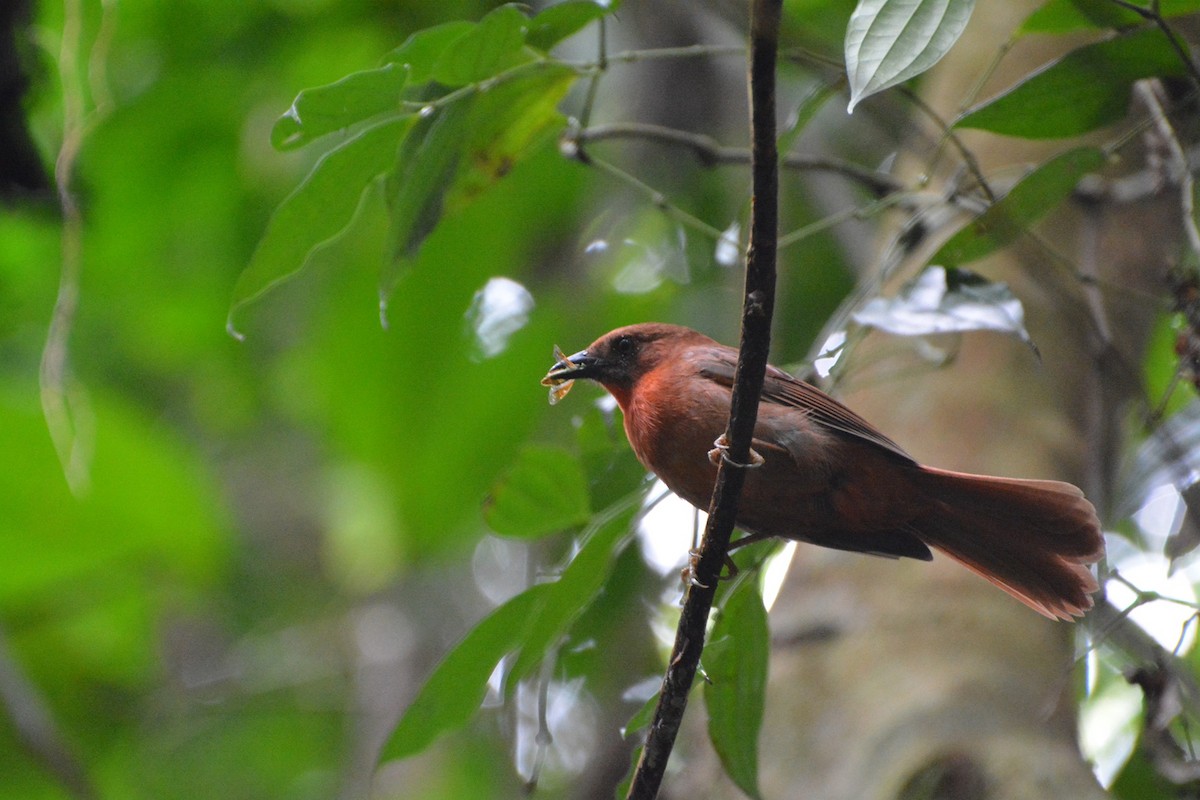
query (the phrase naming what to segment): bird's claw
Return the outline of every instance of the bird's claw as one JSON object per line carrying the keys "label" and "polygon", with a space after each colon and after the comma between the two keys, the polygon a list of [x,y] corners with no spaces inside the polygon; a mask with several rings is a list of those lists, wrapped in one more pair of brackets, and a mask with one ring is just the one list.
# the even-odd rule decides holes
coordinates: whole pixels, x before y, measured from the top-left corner
{"label": "bird's claw", "polygon": [[[693,548],[688,551],[688,564],[681,571],[681,580],[687,586],[692,586],[704,589],[710,588],[709,586],[700,582],[696,575],[701,553],[698,548]],[[718,581],[731,579],[737,575],[739,570],[732,558],[727,553],[724,558],[725,573],[717,576]]]}
{"label": "bird's claw", "polygon": [[742,464],[734,461],[729,457],[728,452],[730,445],[726,434],[722,433],[714,442],[714,447],[708,453],[708,457],[713,466],[718,466],[722,460],[732,467],[747,469],[759,468],[765,463],[765,459],[756,451],[752,447],[749,451],[750,464]]}
{"label": "bird's claw", "polygon": [[681,579],[685,586],[692,586],[704,589],[710,588],[709,586],[700,582],[697,577],[697,568],[699,563],[700,553],[698,548],[693,548],[688,551],[688,560],[687,565],[681,571]]}

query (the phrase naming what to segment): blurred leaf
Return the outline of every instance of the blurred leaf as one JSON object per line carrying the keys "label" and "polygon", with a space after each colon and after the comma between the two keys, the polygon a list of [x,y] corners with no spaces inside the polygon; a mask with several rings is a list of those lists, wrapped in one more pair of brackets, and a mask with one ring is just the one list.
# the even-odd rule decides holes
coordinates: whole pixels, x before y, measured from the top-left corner
{"label": "blurred leaf", "polygon": [[1050,0],[1027,17],[1018,30],[1018,35],[1037,33],[1062,34],[1083,30],[1091,30],[1107,28],[1117,29],[1142,24],[1144,18],[1107,0]]}
{"label": "blurred leaf", "polygon": [[1195,475],[1200,473],[1200,400],[1193,397],[1189,403],[1156,427],[1138,447],[1122,476],[1121,489],[1117,493],[1113,517],[1119,519],[1131,515],[1144,504],[1150,493],[1159,486],[1170,484],[1181,490],[1193,484]]}
{"label": "blurred leaf", "polygon": [[386,56],[385,62],[404,65],[408,68],[407,82],[412,86],[419,86],[432,80],[435,67],[443,55],[452,44],[476,27],[476,23],[468,21],[453,21],[427,28],[412,34],[401,45]]}
{"label": "blurred leaf", "polygon": [[1162,418],[1169,418],[1181,410],[1195,397],[1195,393],[1179,382],[1181,368],[1181,357],[1178,350],[1181,334],[1185,334],[1180,317],[1177,313],[1168,313],[1164,311],[1158,314],[1152,325],[1143,354],[1141,363],[1142,379],[1147,397]]}
{"label": "blurred leaf", "polygon": [[553,146],[545,146],[538,157],[518,167],[514,176],[435,229],[400,282],[392,302],[392,328],[383,331],[370,301],[378,295],[378,263],[387,249],[389,215],[380,192],[370,191],[355,220],[352,233],[314,255],[312,278],[323,280],[305,346],[287,352],[275,391],[293,419],[304,427],[324,431],[345,457],[380,469],[394,499],[405,560],[468,551],[481,533],[481,503],[549,407],[538,381],[550,345],[565,325],[553,302],[540,302],[530,313],[527,324],[510,337],[503,352],[480,360],[477,339],[464,316],[478,291],[498,274],[519,278],[536,263],[536,239],[531,239],[527,220],[538,218],[543,233],[557,229],[567,211],[552,199],[578,191],[579,173],[566,169]]}
{"label": "blurred leaf", "polygon": [[533,56],[525,50],[525,36],[530,20],[514,5],[504,5],[487,14],[475,27],[453,41],[443,52],[433,69],[433,77],[439,82],[448,86],[457,87],[482,81],[519,64],[532,60]]}
{"label": "blurred leaf", "polygon": [[709,642],[704,651],[703,659],[709,680],[704,686],[709,736],[727,774],[742,791],[754,799],[761,796],[758,787],[758,741],[764,710],[769,654],[769,631],[766,613],[756,581],[746,580],[732,593],[717,615]]}
{"label": "blurred leaf", "polygon": [[649,697],[628,721],[621,731],[622,738],[627,740],[632,736],[647,727],[652,723],[661,692],[656,692]]}
{"label": "blurred leaf", "polygon": [[544,9],[531,20],[525,41],[533,48],[546,52],[563,40],[575,34],[592,22],[615,11],[615,3],[607,7],[591,0],[569,0]]}
{"label": "blurred leaf", "polygon": [[1080,147],[1058,155],[1040,165],[1015,184],[1009,192],[942,245],[930,259],[931,263],[956,266],[982,258],[1015,241],[1033,224],[1069,196],[1082,177],[1101,168],[1107,162],[1104,153],[1096,148]]}
{"label": "blurred leaf", "polygon": [[1003,93],[970,110],[955,123],[956,127],[977,128],[1007,135],[1035,139],[1057,138],[1078,135],[1120,120],[1126,115],[1133,81],[1154,77],[1173,77],[1185,75],[1187,71],[1161,30],[1149,28],[1135,33],[1082,47],[1036,72]]}
{"label": "blurred leaf", "polygon": [[975,4],[974,0],[860,0],[850,19],[845,38],[845,59],[851,94],[848,111],[852,110],[864,98],[916,76],[927,70],[943,57],[958,39],[967,24]]}
{"label": "blurred leaf", "polygon": [[394,162],[396,150],[415,121],[415,116],[385,121],[366,129],[322,156],[305,179],[276,209],[249,263],[237,279],[229,312],[229,323],[231,328],[235,312],[242,306],[300,270],[315,249],[339,235],[350,223],[366,186]]}
{"label": "blurred leaf", "polygon": [[978,275],[965,270],[931,266],[893,298],[874,297],[852,316],[857,324],[879,329],[895,335],[914,336],[988,330],[1012,335],[1031,345],[1031,341],[1024,326],[1022,305],[1006,284],[990,282]]}
{"label": "blurred leaf", "polygon": [[779,133],[777,146],[781,159],[787,155],[809,124],[825,106],[828,101],[839,94],[838,88],[833,85],[821,83],[811,88],[796,104],[788,116],[786,123]]}
{"label": "blurred leaf", "polygon": [[[451,190],[454,174],[465,153],[471,107],[476,101],[473,96],[423,115],[400,149],[393,170],[387,177],[385,189],[389,208],[389,232],[392,243],[390,249],[395,260],[406,262],[414,257],[420,245],[436,225],[442,213],[445,195]],[[389,295],[399,273],[398,268],[385,268],[381,283],[381,296]]]}
{"label": "blurred leaf", "polygon": [[[1018,31],[1018,35],[1037,33],[1061,34],[1106,28],[1119,29],[1135,27],[1147,21],[1144,16],[1107,0],[1051,0],[1027,17]],[[1157,11],[1165,19],[1184,15],[1200,11],[1200,0],[1160,0]],[[1150,6],[1143,5],[1148,11]]]}
{"label": "blurred leaf", "polygon": [[579,460],[563,449],[531,446],[520,451],[516,461],[495,487],[485,508],[485,519],[496,533],[507,536],[535,537],[564,530],[587,522],[591,513],[586,480]]}
{"label": "blurred leaf", "polygon": [[486,695],[488,682],[497,664],[507,655],[520,647],[538,613],[549,599],[552,583],[534,586],[498,607],[473,629],[439,664],[406,710],[382,750],[379,761],[403,758],[425,749],[439,734],[463,726],[477,710]]}
{"label": "blurred leaf", "polygon": [[612,795],[615,800],[624,800],[629,797],[629,793],[637,766],[640,762],[644,748],[644,746],[640,745],[632,749],[629,758],[629,765],[622,779],[615,788]]}
{"label": "blurred leaf", "polygon": [[549,64],[533,73],[514,78],[434,110],[406,140],[387,183],[391,214],[392,263],[381,276],[381,296],[386,298],[424,240],[445,214],[455,213],[475,200],[481,192],[509,173],[545,135],[562,124],[556,107],[577,76],[570,68]]}
{"label": "blurred leaf", "polygon": [[1147,755],[1147,748],[1141,736],[1135,746],[1132,754],[1110,786],[1111,796],[1119,800],[1145,800],[1151,798],[1170,798],[1179,796],[1179,787],[1164,777]]}
{"label": "blurred leaf", "polygon": [[496,665],[509,653],[518,653],[504,680],[508,691],[545,657],[547,649],[555,643],[590,602],[606,578],[622,539],[631,536],[630,521],[641,497],[636,494],[623,503],[599,515],[579,552],[557,581],[536,585],[501,605],[473,629],[438,666],[404,714],[384,748],[381,759],[402,758],[425,749],[439,733],[464,725],[476,711],[486,694],[488,681]]}
{"label": "blurred leaf", "polygon": [[615,419],[612,413],[606,414],[592,404],[575,418],[575,436],[595,507],[604,507],[616,501],[647,480],[647,470],[637,459],[629,445],[619,420]]}
{"label": "blurred leaf", "polygon": [[516,681],[530,674],[592,602],[608,577],[617,556],[634,534],[632,520],[644,496],[644,492],[636,491],[598,514],[581,538],[582,546],[556,581],[545,585],[549,587],[548,601],[538,610],[536,618],[530,625],[521,650],[511,667],[512,689]]}
{"label": "blurred leaf", "polygon": [[343,129],[387,111],[399,111],[401,96],[407,77],[406,70],[395,64],[388,64],[376,69],[353,73],[332,84],[302,91],[296,98],[289,109],[275,124],[271,133],[271,144],[279,150],[294,149],[328,133]]}
{"label": "blurred leaf", "polygon": [[[212,574],[222,546],[221,505],[197,455],[171,436],[155,419],[146,417],[120,397],[94,396],[90,400],[96,423],[90,488],[82,499],[71,496],[47,434],[35,386],[16,392],[10,387],[0,393],[0,451],[21,454],[21,468],[0,470],[0,494],[6,498],[0,521],[0,608],[26,603],[46,593],[61,594],[67,586],[81,590],[89,580],[117,576],[129,581],[145,560],[174,571],[176,579],[200,580]],[[84,607],[71,609],[71,615],[87,612]]]}
{"label": "blurred leaf", "polygon": [[1200,482],[1194,482],[1179,489],[1184,505],[1184,514],[1178,529],[1168,537],[1164,549],[1164,553],[1172,562],[1196,549],[1200,544]]}

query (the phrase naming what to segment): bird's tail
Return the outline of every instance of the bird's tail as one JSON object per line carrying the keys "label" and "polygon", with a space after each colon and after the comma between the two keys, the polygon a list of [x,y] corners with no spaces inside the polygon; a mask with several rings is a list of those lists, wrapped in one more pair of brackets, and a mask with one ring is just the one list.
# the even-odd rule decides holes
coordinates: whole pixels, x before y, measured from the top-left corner
{"label": "bird's tail", "polygon": [[936,498],[934,511],[912,522],[914,533],[927,544],[949,556],[1047,617],[1065,619],[1084,614],[1093,604],[1091,596],[1099,587],[1088,566],[1104,556],[1104,541],[1094,507],[1077,487],[1060,481],[1011,479],[972,475],[925,467],[921,473],[930,497]]}

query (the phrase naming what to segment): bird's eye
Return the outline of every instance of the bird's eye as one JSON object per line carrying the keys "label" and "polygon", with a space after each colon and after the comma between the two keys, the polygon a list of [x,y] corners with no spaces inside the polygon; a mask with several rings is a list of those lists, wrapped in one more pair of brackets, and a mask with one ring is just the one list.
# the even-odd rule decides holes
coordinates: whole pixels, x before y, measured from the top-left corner
{"label": "bird's eye", "polygon": [[613,347],[614,351],[619,355],[628,355],[634,352],[636,348],[636,344],[633,338],[628,336],[621,336],[614,342]]}

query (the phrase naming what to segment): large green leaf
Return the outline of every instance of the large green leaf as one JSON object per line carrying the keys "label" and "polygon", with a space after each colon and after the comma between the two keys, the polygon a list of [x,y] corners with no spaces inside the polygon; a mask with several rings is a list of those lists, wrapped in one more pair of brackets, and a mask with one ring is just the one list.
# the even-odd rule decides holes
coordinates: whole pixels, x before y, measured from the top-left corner
{"label": "large green leaf", "polygon": [[957,266],[984,257],[1016,240],[1033,224],[1068,197],[1083,176],[1101,168],[1106,160],[1104,153],[1096,148],[1079,147],[1058,155],[1039,166],[1014,185],[1008,193],[943,244],[929,261],[935,264]]}
{"label": "large green leaf", "polygon": [[555,109],[578,75],[568,67],[547,63],[524,75],[507,80],[443,106],[432,108],[403,146],[388,182],[392,263],[381,276],[381,297],[389,296],[397,279],[444,214],[456,213],[476,199],[480,193],[509,173],[549,132],[561,126],[561,116]]}
{"label": "large green leaf", "polygon": [[476,626],[441,662],[405,712],[381,752],[380,760],[401,758],[424,750],[440,733],[463,726],[477,710],[486,695],[489,678],[500,660],[519,647],[534,619],[550,595],[550,584],[541,584],[533,587],[507,601]]}
{"label": "large green leaf", "polygon": [[602,5],[592,0],[569,0],[545,8],[532,19],[526,37],[527,44],[543,52],[548,51],[555,45],[581,30],[592,22],[614,11],[616,3]]}
{"label": "large green leaf", "polygon": [[534,537],[559,531],[586,523],[591,513],[586,480],[580,461],[563,449],[531,446],[520,451],[516,461],[493,490],[485,509],[485,519],[496,533],[509,536]]}
{"label": "large green leaf", "polygon": [[415,117],[404,117],[389,120],[367,128],[323,156],[300,185],[276,209],[249,263],[241,274],[235,286],[229,316],[231,330],[234,314],[238,308],[302,269],[307,259],[315,249],[333,239],[348,226],[367,185],[394,162],[397,149],[413,124]]}
{"label": "large green leaf", "polygon": [[608,577],[616,557],[633,535],[632,519],[644,496],[643,492],[636,490],[598,515],[583,536],[583,545],[557,580],[550,584],[548,599],[529,628],[520,653],[514,661],[510,672],[514,681],[531,674],[550,648],[557,643],[592,602]]}
{"label": "large green leaf", "polygon": [[1150,28],[1135,33],[1082,47],[1035,73],[1000,95],[970,110],[955,123],[957,127],[976,128],[1007,135],[1035,139],[1057,138],[1078,135],[1122,119],[1127,112],[1131,85],[1137,80],[1154,77],[1174,77],[1186,74],[1186,68],[1160,29]]}
{"label": "large green leaf", "polygon": [[844,53],[850,88],[850,112],[864,98],[916,76],[930,68],[946,54],[965,28],[976,0],[859,0],[846,31]]}
{"label": "large green leaf", "polygon": [[385,62],[404,65],[408,71],[408,84],[415,86],[424,84],[433,79],[434,70],[443,55],[454,43],[476,27],[476,23],[468,21],[454,21],[434,26],[414,33],[399,46],[385,57]]}
{"label": "large green leaf", "polygon": [[271,144],[282,151],[302,146],[325,134],[346,128],[387,111],[399,111],[402,91],[406,83],[407,71],[397,64],[387,64],[379,68],[353,73],[332,84],[302,91],[296,98],[289,109],[275,124],[271,133]]}
{"label": "large green leaf", "polygon": [[506,676],[506,688],[510,689],[545,657],[546,652],[589,605],[606,578],[622,541],[631,536],[630,521],[641,497],[639,492],[599,516],[586,537],[586,542],[557,581],[536,585],[504,603],[474,628],[438,666],[405,713],[383,749],[381,759],[401,758],[423,750],[438,734],[464,725],[475,712],[486,694],[488,681],[497,663],[511,653],[518,653]]}
{"label": "large green leaf", "polygon": [[532,59],[533,55],[525,50],[525,36],[530,20],[514,5],[504,5],[487,14],[477,25],[447,47],[434,67],[433,76],[441,84],[457,87],[488,79],[503,71]]}
{"label": "large green leaf", "polygon": [[709,736],[728,775],[750,797],[759,798],[758,779],[758,739],[764,713],[770,637],[766,613],[756,581],[746,580],[735,589],[717,615],[709,642],[704,651],[703,661],[709,680],[704,686]]}
{"label": "large green leaf", "polygon": [[[1105,28],[1120,29],[1134,27],[1145,23],[1146,17],[1111,0],[1050,0],[1026,18],[1018,32],[1019,35],[1038,33],[1060,34]],[[1184,15],[1200,11],[1200,0],[1162,0],[1156,3],[1158,13],[1165,19]],[[1149,4],[1142,4],[1143,8],[1149,9]]]}

